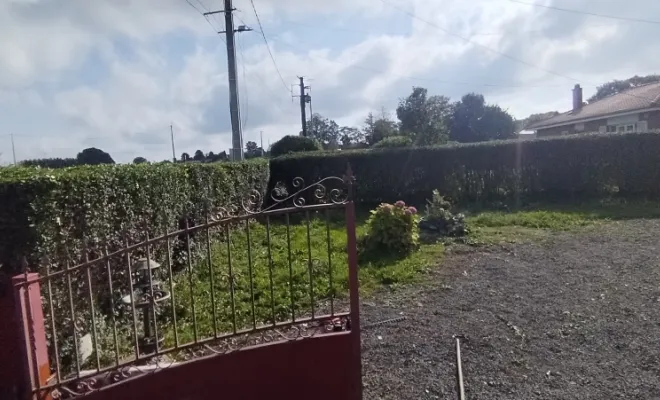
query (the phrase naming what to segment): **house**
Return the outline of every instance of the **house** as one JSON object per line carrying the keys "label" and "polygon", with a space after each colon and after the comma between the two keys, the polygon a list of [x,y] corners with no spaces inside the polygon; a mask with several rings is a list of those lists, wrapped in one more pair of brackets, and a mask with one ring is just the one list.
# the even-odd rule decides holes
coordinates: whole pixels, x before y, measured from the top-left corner
{"label": "house", "polygon": [[660,129],[660,82],[631,88],[619,93],[588,104],[584,103],[582,97],[582,88],[577,83],[573,90],[573,106],[572,110],[532,124],[525,129],[535,130],[538,137],[573,134],[587,132],[643,132]]}

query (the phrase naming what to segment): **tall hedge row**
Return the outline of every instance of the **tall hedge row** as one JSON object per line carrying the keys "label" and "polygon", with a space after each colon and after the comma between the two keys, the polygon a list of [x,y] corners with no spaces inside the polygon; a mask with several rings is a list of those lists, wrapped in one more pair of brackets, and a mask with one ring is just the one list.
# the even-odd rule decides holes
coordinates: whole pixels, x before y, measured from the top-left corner
{"label": "tall hedge row", "polygon": [[333,153],[309,153],[285,156],[271,160],[271,187],[280,181],[289,181],[297,176],[302,177],[308,185],[326,176],[342,176],[349,162],[357,179],[357,201],[368,203],[399,200],[419,201],[429,197],[433,189],[439,189],[441,193],[460,203],[487,201],[504,201],[516,199],[553,200],[565,198],[575,199],[601,196],[605,193],[617,192],[622,195],[660,196],[660,133],[641,133],[636,134],[595,134],[520,141],[514,140],[426,148],[374,149]]}
{"label": "tall hedge row", "polygon": [[84,166],[60,169],[41,169],[14,167],[0,169],[0,262],[5,270],[19,270],[22,257],[26,257],[31,267],[45,263],[44,257],[66,254],[73,264],[79,262],[83,246],[98,253],[106,245],[111,249],[121,247],[124,240],[134,243],[144,240],[148,234],[152,237],[179,228],[183,216],[198,222],[203,219],[205,211],[238,204],[254,189],[265,192],[269,176],[268,163],[263,160],[252,160],[244,163],[121,165]]}

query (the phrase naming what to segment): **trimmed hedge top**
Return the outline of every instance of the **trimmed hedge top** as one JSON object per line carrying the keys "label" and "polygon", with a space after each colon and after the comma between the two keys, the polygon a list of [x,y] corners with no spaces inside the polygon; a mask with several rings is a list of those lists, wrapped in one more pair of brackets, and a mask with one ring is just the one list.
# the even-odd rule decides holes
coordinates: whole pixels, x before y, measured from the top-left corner
{"label": "trimmed hedge top", "polygon": [[269,176],[268,161],[260,159],[240,163],[107,165],[74,167],[59,169],[43,169],[12,167],[0,169],[0,238],[0,264],[4,270],[19,271],[22,257],[26,257],[32,269],[43,262],[43,257],[66,253],[67,257],[79,261],[83,245],[92,248],[97,245],[121,248],[124,240],[134,243],[145,239],[147,234],[152,237],[178,229],[181,219],[185,217],[198,222],[205,216],[205,211],[238,204],[249,196],[253,189],[265,193]]}
{"label": "trimmed hedge top", "polygon": [[529,140],[512,140],[418,148],[398,148],[293,154],[271,160],[271,187],[280,181],[289,182],[296,176],[302,177],[307,185],[329,176],[342,176],[349,162],[357,180],[357,201],[374,204],[401,199],[411,202],[420,202],[429,197],[434,189],[458,203],[517,200],[521,198],[546,200],[567,197],[596,197],[615,191],[622,195],[660,196],[660,135],[656,133],[637,133],[633,134],[591,134]]}

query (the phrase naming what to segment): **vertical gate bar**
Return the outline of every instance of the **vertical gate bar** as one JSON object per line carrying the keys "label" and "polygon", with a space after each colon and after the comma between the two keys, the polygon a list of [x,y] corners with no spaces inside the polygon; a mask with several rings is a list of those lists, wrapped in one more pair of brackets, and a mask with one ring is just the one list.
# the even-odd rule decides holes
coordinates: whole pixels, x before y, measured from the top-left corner
{"label": "vertical gate bar", "polygon": [[21,316],[27,320],[27,328],[24,333],[26,341],[25,343],[29,350],[29,373],[31,377],[31,389],[34,391],[41,388],[41,381],[39,375],[39,369],[38,362],[34,353],[35,338],[34,331],[34,327],[31,325],[34,318],[33,313],[32,302],[30,290],[29,267],[25,259],[22,265],[24,274],[23,280],[25,308],[24,309],[25,313]]}
{"label": "vertical gate bar", "polygon": [[208,227],[209,221],[208,212],[206,218],[206,230],[205,228],[206,236],[206,245],[209,274],[210,283],[211,301],[213,322],[214,334],[214,338],[218,338],[218,329],[217,314],[215,296],[214,275],[212,257],[211,245],[210,232],[210,228]]}
{"label": "vertical gate bar", "polygon": [[257,325],[256,322],[255,304],[254,289],[254,283],[252,259],[251,248],[250,222],[249,218],[245,220],[246,226],[247,249],[248,261],[248,267],[249,279],[251,302],[251,307],[252,315],[253,327],[255,330]]}
{"label": "vertical gate bar", "polygon": [[148,276],[149,288],[150,301],[151,305],[150,310],[144,310],[151,314],[151,322],[153,322],[154,337],[155,343],[154,342],[155,353],[159,354],[160,350],[158,345],[159,341],[156,313],[156,305],[157,307],[153,282],[152,269],[151,262],[151,258],[150,254],[151,248],[149,244],[150,238],[149,232],[147,230],[146,235],[146,255]]}
{"label": "vertical gate bar", "polygon": [[235,301],[235,296],[234,277],[232,264],[231,249],[231,240],[230,229],[229,224],[225,225],[225,230],[227,245],[228,271],[229,275],[230,295],[231,304],[232,320],[233,333],[236,334],[237,332],[236,308]]}
{"label": "vertical gate bar", "polygon": [[456,374],[457,394],[459,400],[465,400],[464,382],[463,381],[462,366],[460,344],[460,337],[456,335],[455,339],[456,357]]}
{"label": "vertical gate bar", "polygon": [[[92,286],[91,269],[91,265],[89,264],[86,267],[86,272],[88,288],[91,315],[92,325],[92,341],[94,349],[96,364],[97,371],[101,370],[100,360],[98,339],[97,332],[97,327],[95,314],[94,301],[93,291]],[[83,244],[84,258],[85,262],[89,263],[89,255],[87,250],[86,243]]]}
{"label": "vertical gate bar", "polygon": [[[135,359],[138,360],[140,356],[139,350],[139,346],[137,317],[135,303],[135,298],[133,282],[133,274],[131,262],[131,256],[129,251],[126,251],[126,260],[128,272],[129,288],[130,293],[129,293],[132,312],[134,341]],[[125,248],[129,248],[128,238],[124,233],[124,242]]]}
{"label": "vertical gate bar", "polygon": [[[66,262],[66,270],[67,282],[71,315],[72,319],[72,326],[73,334],[74,346],[76,350],[76,374],[77,378],[80,378],[81,369],[79,355],[79,348],[76,329],[76,318],[74,305],[72,285],[71,277],[70,264],[68,260]],[[68,259],[68,253],[67,256]]]}
{"label": "vertical gate bar", "polygon": [[110,259],[106,257],[108,257],[108,250],[106,245],[104,248],[104,255],[106,258],[106,267],[108,278],[108,282],[110,294],[110,305],[112,314],[113,336],[115,351],[115,365],[118,366],[119,364],[119,349],[116,318],[115,312],[116,313],[114,298],[114,289],[113,289],[111,265]]}
{"label": "vertical gate bar", "polygon": [[188,217],[187,215],[185,218],[186,244],[187,254],[188,274],[190,289],[191,304],[193,321],[193,328],[194,342],[197,343],[198,341],[198,328],[197,323],[195,302],[194,293],[194,288],[192,270],[192,254],[190,244],[190,237]]}
{"label": "vertical gate bar", "polygon": [[268,259],[269,279],[270,288],[271,304],[271,310],[272,324],[275,325],[276,323],[274,296],[273,268],[273,262],[271,248],[270,224],[270,220],[269,216],[266,216],[266,225],[267,247],[268,247],[267,252]]}
{"label": "vertical gate bar", "polygon": [[306,224],[307,242],[308,263],[309,283],[310,281],[309,291],[311,310],[311,315],[313,321],[315,318],[314,283],[313,285],[313,266],[311,250],[311,243],[310,222],[310,218],[309,211],[305,211]]}
{"label": "vertical gate bar", "polygon": [[332,266],[331,243],[330,227],[329,212],[328,208],[325,210],[326,230],[326,234],[328,257],[328,273],[330,296],[330,315],[334,317],[334,298],[333,275]]}
{"label": "vertical gate bar", "polygon": [[361,399],[362,383],[361,342],[360,321],[359,298],[359,281],[357,251],[356,224],[356,219],[355,206],[353,200],[353,188],[354,178],[349,164],[347,170],[344,181],[347,187],[347,201],[345,205],[345,218],[347,238],[347,249],[349,276],[350,308],[350,315],[352,347],[352,353],[354,360],[355,369],[353,372],[353,380],[354,398]]}
{"label": "vertical gate bar", "polygon": [[56,374],[56,382],[59,384],[61,381],[61,369],[59,355],[59,348],[57,339],[57,335],[54,310],[53,303],[52,286],[50,274],[50,262],[48,262],[46,268],[46,276],[48,296],[49,309],[51,322],[52,334],[55,360]]}
{"label": "vertical gate bar", "polygon": [[296,322],[295,313],[295,305],[293,285],[293,270],[291,250],[290,229],[290,217],[289,213],[286,213],[286,227],[287,249],[288,253],[289,275],[289,288],[290,292],[291,308],[292,322]]}
{"label": "vertical gate bar", "polygon": [[171,307],[173,323],[175,345],[175,349],[179,347],[179,341],[177,323],[175,298],[173,277],[172,268],[171,253],[170,240],[167,234],[167,228],[165,228],[166,249],[167,253],[166,258],[168,270],[168,277],[170,289],[171,303]]}
{"label": "vertical gate bar", "polygon": [[209,228],[209,217],[206,213],[206,258],[209,264],[209,278],[211,285],[211,305],[213,317],[213,337],[216,338],[218,337],[218,313],[216,309],[215,300],[215,282],[213,274],[213,259],[212,261],[213,254],[211,251],[211,231]]}

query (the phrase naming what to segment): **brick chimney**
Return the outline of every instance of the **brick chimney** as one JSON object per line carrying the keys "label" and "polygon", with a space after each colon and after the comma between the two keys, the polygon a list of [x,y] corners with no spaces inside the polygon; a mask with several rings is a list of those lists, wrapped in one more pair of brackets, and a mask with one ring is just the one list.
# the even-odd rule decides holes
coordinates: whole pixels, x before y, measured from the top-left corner
{"label": "brick chimney", "polygon": [[575,112],[581,109],[583,105],[583,94],[582,89],[579,84],[576,84],[573,90],[573,107],[572,111]]}

